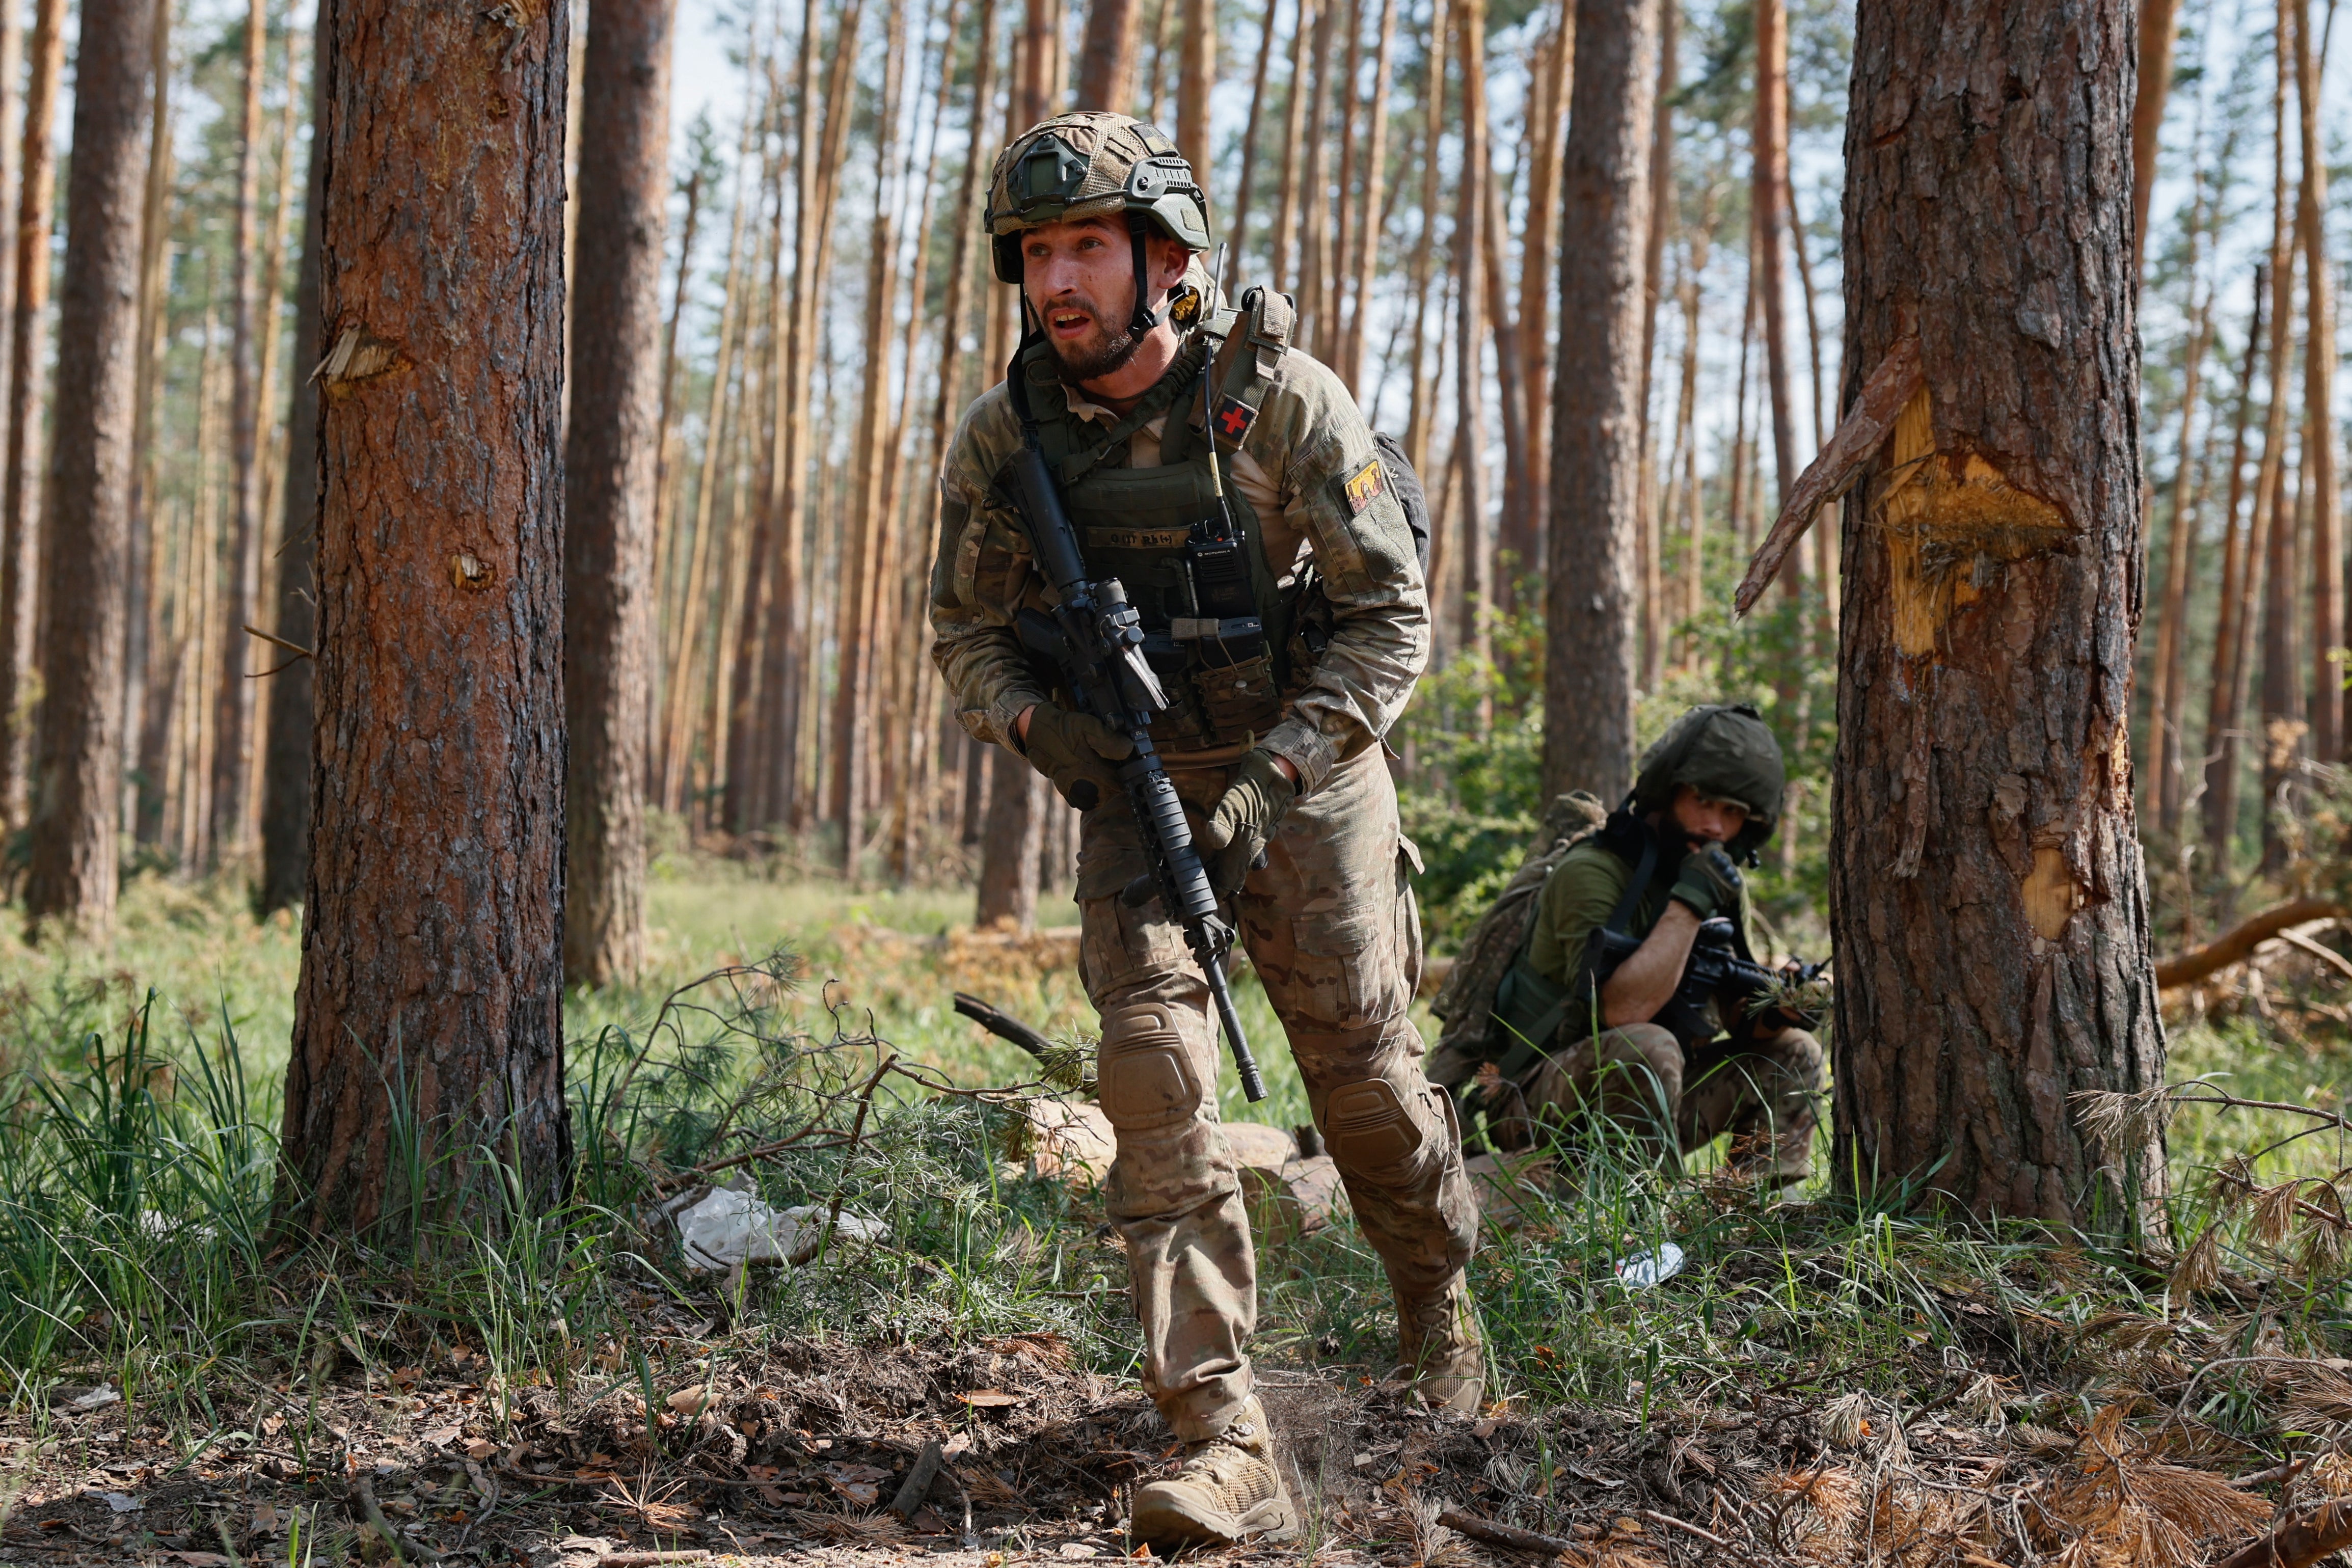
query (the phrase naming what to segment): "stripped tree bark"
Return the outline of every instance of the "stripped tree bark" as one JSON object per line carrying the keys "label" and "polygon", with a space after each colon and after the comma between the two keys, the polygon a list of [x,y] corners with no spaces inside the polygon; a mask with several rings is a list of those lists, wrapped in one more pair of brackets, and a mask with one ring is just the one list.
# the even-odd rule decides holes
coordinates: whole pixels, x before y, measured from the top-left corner
{"label": "stripped tree bark", "polygon": [[1924,376],[1843,519],[1851,586],[1841,657],[1831,905],[1834,942],[1860,961],[1840,971],[1834,1062],[1837,1180],[1903,1193],[1909,1203],[2114,1233],[2155,1221],[2167,1178],[2161,1139],[2097,1148],[2073,1121],[2071,1095],[2160,1087],[2166,1053],[2148,948],[2148,910],[2131,802],[2126,728],[2138,600],[2137,353],[2126,144],[2134,67],[2130,0],[2034,9],[1998,0],[1862,0],[1846,136],[1846,385],[1851,398],[1889,350],[1916,334]]}

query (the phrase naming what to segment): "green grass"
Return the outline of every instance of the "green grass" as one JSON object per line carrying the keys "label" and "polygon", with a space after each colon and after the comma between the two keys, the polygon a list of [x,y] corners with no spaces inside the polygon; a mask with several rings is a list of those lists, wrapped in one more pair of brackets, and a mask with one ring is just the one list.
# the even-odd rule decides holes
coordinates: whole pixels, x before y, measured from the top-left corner
{"label": "green grass", "polygon": [[[228,891],[141,879],[127,891],[120,933],[103,952],[48,952],[0,937],[0,984],[15,1064],[0,1110],[0,1401],[38,1429],[48,1384],[103,1373],[184,1428],[191,1448],[257,1391],[315,1409],[339,1363],[378,1370],[457,1345],[483,1355],[500,1390],[667,1386],[691,1347],[660,1312],[731,1321],[699,1353],[725,1358],[796,1335],[1061,1333],[1101,1372],[1130,1371],[1136,1344],[1096,1195],[1007,1174],[1019,1123],[1003,1103],[889,1076],[856,1147],[794,1150],[751,1169],[773,1204],[843,1204],[887,1226],[890,1245],[835,1266],[751,1274],[730,1303],[680,1269],[646,1213],[657,1176],[825,1114],[839,1128],[883,1049],[964,1091],[1036,1079],[1037,1064],[950,1012],[948,992],[961,984],[1069,1039],[1093,1022],[1073,975],[1035,952],[961,952],[949,931],[968,918],[969,896],[769,882],[726,865],[667,863],[654,883],[655,973],[637,986],[572,997],[569,1009],[579,1201],[551,1216],[493,1211],[488,1223],[360,1238],[302,1258],[275,1253],[266,1230],[298,934],[284,918],[256,926]],[[1489,1221],[1473,1278],[1493,1352],[1494,1395],[1536,1410],[1571,1401],[1628,1411],[1636,1420],[1763,1386],[1969,1400],[2011,1420],[2079,1425],[2111,1371],[2100,1324],[2179,1320],[2162,1259],[2103,1251],[2022,1225],[1973,1230],[1906,1214],[1901,1193],[1842,1200],[1819,1182],[1774,1202],[1721,1178],[1709,1156],[1671,1178],[1605,1136],[1561,1153],[1562,1179],[1516,1229]],[[2289,1114],[2188,1109],[2172,1124],[2176,1214],[2184,1240],[2215,1230],[2222,1281],[2192,1302],[2218,1354],[2243,1342],[2333,1355],[2352,1345],[2345,1265],[2260,1233],[2248,1206],[2208,1200],[2210,1171],[2310,1124]],[[1381,1371],[1394,1340],[1384,1279],[1358,1232],[1345,1222],[1262,1257],[1260,1352]],[[2337,1104],[2352,1077],[2343,1051],[2240,1021],[2183,1028],[2174,1041],[2175,1080],[2210,1075],[2243,1098]],[[1274,1093],[1248,1108],[1225,1073],[1225,1114],[1291,1127],[1307,1120],[1303,1093],[1261,989],[1244,973],[1236,992]],[[794,984],[656,1020],[662,996],[692,977],[783,945]],[[2276,1438],[2272,1406],[2256,1384],[2222,1373],[2203,1390],[2207,1424],[2263,1443]],[[2260,1184],[2341,1169],[2347,1141],[2336,1133],[2284,1143],[2254,1164]],[[1685,1272],[1664,1288],[1629,1290],[1615,1265],[1669,1238],[1688,1252]]]}

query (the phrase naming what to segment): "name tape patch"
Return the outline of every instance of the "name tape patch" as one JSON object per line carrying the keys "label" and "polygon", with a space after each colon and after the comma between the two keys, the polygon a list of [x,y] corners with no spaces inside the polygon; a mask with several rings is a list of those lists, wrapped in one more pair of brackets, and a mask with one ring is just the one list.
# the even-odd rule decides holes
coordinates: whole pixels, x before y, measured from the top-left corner
{"label": "name tape patch", "polygon": [[1352,514],[1360,514],[1386,490],[1384,468],[1377,457],[1344,481],[1343,491]]}

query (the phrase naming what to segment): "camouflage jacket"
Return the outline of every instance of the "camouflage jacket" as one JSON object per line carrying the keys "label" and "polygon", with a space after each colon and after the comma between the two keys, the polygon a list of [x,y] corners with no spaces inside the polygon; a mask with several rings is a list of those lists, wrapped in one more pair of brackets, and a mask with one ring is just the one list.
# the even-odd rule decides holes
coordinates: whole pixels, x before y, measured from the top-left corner
{"label": "camouflage jacket", "polygon": [[[1228,482],[1247,499],[1260,521],[1267,560],[1286,590],[1311,559],[1333,611],[1333,634],[1309,680],[1261,742],[1298,769],[1303,794],[1317,788],[1336,763],[1378,742],[1398,717],[1429,658],[1431,637],[1426,589],[1402,508],[1385,487],[1367,502],[1350,500],[1347,481],[1378,460],[1370,427],[1347,387],[1323,364],[1292,348],[1273,360],[1262,403],[1239,451],[1227,456]],[[1025,707],[1048,700],[1013,630],[1020,608],[1051,604],[1020,521],[996,487],[997,476],[1022,437],[1017,418],[1001,382],[967,408],[940,469],[938,537],[930,585],[933,657],[955,698],[959,721],[976,738],[1020,750],[1012,726]],[[1128,442],[1128,466],[1156,467],[1165,421],[1172,413],[1144,426]],[[1109,426],[1118,416],[1064,387],[1072,412]],[[1190,400],[1179,406],[1198,429],[1202,410]]]}

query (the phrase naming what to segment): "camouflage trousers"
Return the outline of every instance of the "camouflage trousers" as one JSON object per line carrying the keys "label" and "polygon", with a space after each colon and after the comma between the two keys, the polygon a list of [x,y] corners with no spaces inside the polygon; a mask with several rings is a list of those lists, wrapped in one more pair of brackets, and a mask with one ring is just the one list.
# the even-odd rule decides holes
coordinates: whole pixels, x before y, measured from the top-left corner
{"label": "camouflage trousers", "polygon": [[[1294,805],[1236,900],[1241,939],[1287,1035],[1317,1125],[1342,1177],[1360,1226],[1400,1290],[1413,1297],[1442,1293],[1469,1258],[1477,1224],[1450,1099],[1422,1076],[1423,1039],[1408,1016],[1423,952],[1393,786],[1377,748],[1335,768],[1320,789]],[[1145,868],[1131,816],[1117,802],[1083,819],[1079,867],[1083,979],[1102,1019],[1097,1098],[1118,1140],[1107,1191],[1109,1218],[1125,1241],[1144,1345],[1144,1386],[1179,1436],[1193,1441],[1219,1434],[1253,1387],[1245,1344],[1255,1322],[1255,1254],[1236,1166],[1220,1126],[1216,1093],[1224,1049],[1209,1007],[1206,982],[1158,900],[1131,909],[1116,894]],[[1196,831],[1234,775],[1231,768],[1172,773]]]}
{"label": "camouflage trousers", "polygon": [[1565,1128],[1593,1112],[1655,1144],[1688,1152],[1728,1131],[1733,1136],[1732,1163],[1758,1175],[1769,1171],[1782,1181],[1802,1180],[1810,1172],[1811,1146],[1826,1079],[1822,1050],[1811,1033],[1793,1028],[1739,1043],[1725,1036],[1686,1049],[1671,1031],[1652,1024],[1635,1023],[1578,1040],[1539,1065],[1516,1086],[1490,1095],[1488,1126],[1498,1145],[1521,1147],[1533,1137],[1523,1118]]}

